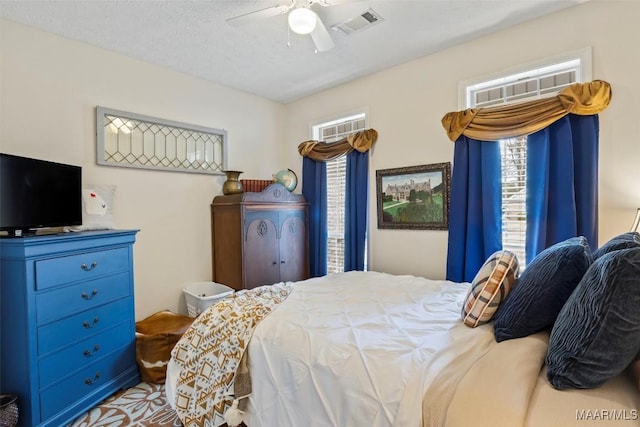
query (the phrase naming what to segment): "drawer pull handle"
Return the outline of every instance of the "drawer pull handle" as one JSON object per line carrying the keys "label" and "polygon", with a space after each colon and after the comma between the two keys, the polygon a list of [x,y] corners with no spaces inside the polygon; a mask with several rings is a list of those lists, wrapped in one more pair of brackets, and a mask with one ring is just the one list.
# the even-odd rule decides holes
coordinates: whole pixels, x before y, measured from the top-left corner
{"label": "drawer pull handle", "polygon": [[101,373],[99,370],[95,375],[93,379],[90,378],[86,378],[84,382],[88,385],[92,385],[96,383],[99,379],[101,377]]}
{"label": "drawer pull handle", "polygon": [[84,350],[83,355],[87,357],[90,357],[96,353],[100,350],[100,345],[96,344],[93,349],[92,351],[87,349]]}
{"label": "drawer pull handle", "polygon": [[81,295],[82,299],[86,300],[90,300],[98,294],[98,290],[97,289],[93,289],[93,290],[89,296],[86,292],[83,292]]}
{"label": "drawer pull handle", "polygon": [[87,322],[89,321],[84,321],[82,325],[84,327],[88,329],[92,328],[93,327],[99,323],[99,317],[95,317],[91,323]]}
{"label": "drawer pull handle", "polygon": [[281,260],[280,262],[281,264],[285,264],[285,260]]}
{"label": "drawer pull handle", "polygon": [[97,266],[97,262],[95,261],[88,265],[84,263],[81,265],[81,269],[85,271],[90,271],[96,267]]}

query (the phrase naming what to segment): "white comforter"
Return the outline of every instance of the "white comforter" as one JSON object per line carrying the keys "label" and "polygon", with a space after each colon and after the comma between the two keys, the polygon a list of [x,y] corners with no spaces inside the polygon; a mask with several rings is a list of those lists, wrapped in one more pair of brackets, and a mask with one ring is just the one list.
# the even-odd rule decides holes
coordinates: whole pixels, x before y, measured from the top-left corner
{"label": "white comforter", "polygon": [[427,385],[437,372],[427,369],[434,354],[451,343],[450,330],[460,323],[460,307],[469,285],[442,281],[433,281],[411,276],[395,276],[379,273],[349,272],[298,283],[286,301],[256,327],[248,350],[253,389],[246,421],[250,427],[321,426],[373,427],[378,426],[421,426],[422,398]]}
{"label": "white comforter", "polygon": [[[452,343],[452,328],[460,328],[460,310],[468,285],[409,276],[399,276],[373,272],[347,272],[295,283],[294,290],[283,303],[256,327],[248,349],[252,391],[244,422],[251,427],[323,426],[332,427],[420,426],[422,422],[422,398],[429,382],[437,375],[438,363],[432,364],[433,355]],[[169,401],[173,404],[177,366],[169,362],[166,389]]]}

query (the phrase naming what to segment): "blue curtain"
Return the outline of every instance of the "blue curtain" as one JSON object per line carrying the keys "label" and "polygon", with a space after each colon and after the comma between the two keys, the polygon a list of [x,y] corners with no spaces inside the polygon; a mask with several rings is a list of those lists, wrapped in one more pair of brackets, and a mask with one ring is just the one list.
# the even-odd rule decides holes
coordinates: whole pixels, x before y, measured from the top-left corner
{"label": "blue curtain", "polygon": [[528,136],[527,141],[527,229],[526,244],[527,262],[531,261],[539,252],[556,243],[575,236],[584,236],[592,248],[597,247],[598,163],[599,120],[597,115],[582,116],[570,114],[555,122],[546,128]]}
{"label": "blue curtain", "polygon": [[482,265],[490,255],[502,248],[501,235],[502,231],[501,212],[501,163],[499,141],[478,141],[462,136],[455,142],[451,189],[451,196],[449,214],[449,232],[447,266],[447,279],[456,282],[471,282]]}
{"label": "blue curtain", "polygon": [[310,273],[310,277],[318,277],[326,275],[327,270],[327,184],[326,163],[319,161],[315,161],[307,157],[303,157],[303,181],[302,192],[306,199],[309,206],[309,239]]}
{"label": "blue curtain", "polygon": [[365,253],[367,221],[368,181],[368,152],[362,153],[354,150],[347,155],[346,164],[345,221],[345,231],[344,270],[347,271],[355,270],[364,271],[366,251]]}

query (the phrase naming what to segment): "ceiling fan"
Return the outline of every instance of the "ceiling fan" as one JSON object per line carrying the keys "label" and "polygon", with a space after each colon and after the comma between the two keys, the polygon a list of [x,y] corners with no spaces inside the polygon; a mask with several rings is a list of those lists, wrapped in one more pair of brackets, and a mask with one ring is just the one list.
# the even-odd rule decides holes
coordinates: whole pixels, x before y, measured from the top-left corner
{"label": "ceiling fan", "polygon": [[327,7],[342,3],[349,0],[291,0],[290,2],[261,9],[227,19],[226,22],[232,25],[243,25],[258,20],[288,13],[288,24],[291,31],[300,34],[310,34],[318,52],[324,52],[332,49],[335,45],[332,38],[328,32],[326,27],[320,18],[312,8],[314,4]]}

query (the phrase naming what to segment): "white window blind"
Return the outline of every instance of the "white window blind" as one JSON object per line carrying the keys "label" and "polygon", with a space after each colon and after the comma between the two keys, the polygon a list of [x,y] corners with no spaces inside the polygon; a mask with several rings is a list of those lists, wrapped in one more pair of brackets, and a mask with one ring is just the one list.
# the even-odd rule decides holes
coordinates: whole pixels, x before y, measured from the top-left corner
{"label": "white window blind", "polygon": [[[327,173],[327,210],[328,240],[327,273],[344,272],[345,196],[346,164],[346,155],[326,163]],[[314,138],[326,142],[336,142],[352,133],[366,129],[366,121],[364,113],[357,115],[321,124],[314,127]]]}
{"label": "white window blind", "polygon": [[544,75],[521,78],[521,79],[504,83],[497,83],[487,88],[482,88],[476,89],[471,92],[476,107],[484,107],[502,104],[506,104],[531,98],[541,97],[551,94],[555,94],[571,84],[575,83],[577,74],[574,66],[572,69],[559,71]]}
{"label": "white window blind", "polygon": [[510,250],[516,254],[522,267],[524,267],[526,260],[525,248],[526,240],[526,148],[527,138],[525,136],[500,140],[501,156],[502,188],[502,237],[503,249]]}
{"label": "white window blind", "polygon": [[466,87],[467,106],[472,108],[485,107],[511,103],[554,95],[571,84],[582,81],[582,58],[576,58],[570,60],[530,69],[517,73],[473,84]]}

